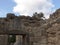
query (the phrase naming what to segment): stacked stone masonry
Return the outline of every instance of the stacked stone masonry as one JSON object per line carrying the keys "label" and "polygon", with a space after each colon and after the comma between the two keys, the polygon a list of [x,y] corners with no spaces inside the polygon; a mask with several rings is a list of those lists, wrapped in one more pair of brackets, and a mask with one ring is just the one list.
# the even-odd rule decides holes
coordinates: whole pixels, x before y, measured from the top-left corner
{"label": "stacked stone masonry", "polygon": [[[44,19],[44,17],[42,15],[44,14],[40,13],[39,14],[35,13],[32,17],[28,16],[15,16],[14,14],[10,13],[7,14],[7,17],[3,18],[0,18],[0,45],[9,45],[8,42],[8,35],[13,35],[11,34],[18,35],[17,37],[16,35],[16,42],[13,44],[9,44],[12,45],[60,45],[60,9],[59,9],[57,10],[52,14],[51,14],[49,19]],[[23,42],[24,43],[21,43],[19,42]],[[19,37],[19,35],[20,35],[20,36]],[[21,36],[22,36],[22,37],[21,38]],[[22,38],[22,41],[21,40]]]}

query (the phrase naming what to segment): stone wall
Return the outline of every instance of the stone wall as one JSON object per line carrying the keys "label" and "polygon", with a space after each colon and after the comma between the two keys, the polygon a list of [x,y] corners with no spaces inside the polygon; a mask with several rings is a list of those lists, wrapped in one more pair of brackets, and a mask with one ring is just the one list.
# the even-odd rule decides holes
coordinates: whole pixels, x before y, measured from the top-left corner
{"label": "stone wall", "polygon": [[[32,17],[29,17],[29,16],[15,16],[14,14],[8,13],[6,18],[0,18],[0,34],[1,32],[8,32],[8,31],[12,31],[13,30],[13,31],[15,30],[15,32],[17,31],[18,34],[18,31],[20,31],[20,34],[26,34],[29,35],[29,39],[26,42],[29,41],[29,44],[26,45],[59,45],[60,44],[60,9],[56,10],[56,12],[53,13],[53,14],[51,14],[49,19],[44,19],[44,16],[42,16],[43,15],[43,13],[39,13],[39,14],[36,13]],[[3,41],[1,40],[0,42]],[[2,45],[4,45],[3,43]],[[24,33],[23,33],[24,32]],[[15,34],[15,33],[14,33]],[[19,36],[18,36],[19,37]],[[19,41],[19,40],[18,40]]]}
{"label": "stone wall", "polygon": [[7,45],[8,43],[8,36],[6,35],[0,35],[0,45]]}

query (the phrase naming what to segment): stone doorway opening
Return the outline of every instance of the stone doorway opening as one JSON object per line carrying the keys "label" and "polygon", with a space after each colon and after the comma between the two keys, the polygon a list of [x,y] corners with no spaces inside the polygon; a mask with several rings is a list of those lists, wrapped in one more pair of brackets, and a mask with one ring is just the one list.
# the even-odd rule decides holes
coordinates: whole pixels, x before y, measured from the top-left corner
{"label": "stone doorway opening", "polygon": [[27,44],[27,40],[26,35],[8,35],[8,45],[26,45]]}
{"label": "stone doorway opening", "polygon": [[29,33],[19,30],[13,30],[3,31],[3,29],[0,33],[0,37],[1,41],[0,39],[0,45],[30,45],[30,37]]}
{"label": "stone doorway opening", "polygon": [[30,41],[29,43],[29,36],[25,34],[21,35],[0,35],[0,45],[29,45]]}

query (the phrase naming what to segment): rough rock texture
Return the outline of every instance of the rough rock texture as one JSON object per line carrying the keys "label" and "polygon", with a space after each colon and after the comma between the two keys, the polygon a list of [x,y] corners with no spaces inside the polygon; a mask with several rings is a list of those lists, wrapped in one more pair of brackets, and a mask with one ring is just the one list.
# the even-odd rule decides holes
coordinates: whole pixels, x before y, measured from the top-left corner
{"label": "rough rock texture", "polygon": [[57,9],[59,10],[55,10],[57,11],[51,15],[50,19],[47,20],[50,20],[49,25],[50,23],[51,28],[50,26],[47,30],[48,36],[48,45],[60,45],[60,38],[59,40],[60,36],[60,9]]}
{"label": "rough rock texture", "polygon": [[[14,14],[11,14],[11,13],[7,14],[7,17],[6,18],[0,18],[0,34],[4,33],[4,34],[21,34],[21,35],[24,35],[25,34],[25,35],[29,35],[29,39],[27,38],[26,40],[28,39],[28,41],[25,41],[25,42],[29,42],[29,44],[24,43],[23,45],[60,45],[60,9],[56,10],[56,12],[53,13],[53,14],[51,14],[49,19],[43,19],[44,17],[43,17],[43,13],[40,13],[38,14],[36,13],[32,17],[29,17],[29,16],[15,16]],[[18,36],[19,39],[19,36]],[[19,41],[19,40],[16,40]],[[0,37],[0,38],[2,38]],[[24,37],[24,36],[23,36]],[[24,39],[24,38],[23,38]],[[2,40],[2,39],[1,39]],[[21,42],[21,41],[20,41]],[[2,45],[3,45],[3,44]]]}

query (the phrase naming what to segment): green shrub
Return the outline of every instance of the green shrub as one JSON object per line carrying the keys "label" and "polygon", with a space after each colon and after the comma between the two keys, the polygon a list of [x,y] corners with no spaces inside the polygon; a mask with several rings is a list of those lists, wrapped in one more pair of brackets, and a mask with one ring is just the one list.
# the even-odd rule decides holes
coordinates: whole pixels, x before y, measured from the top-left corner
{"label": "green shrub", "polygon": [[9,43],[13,43],[16,42],[16,35],[9,35],[8,41]]}

